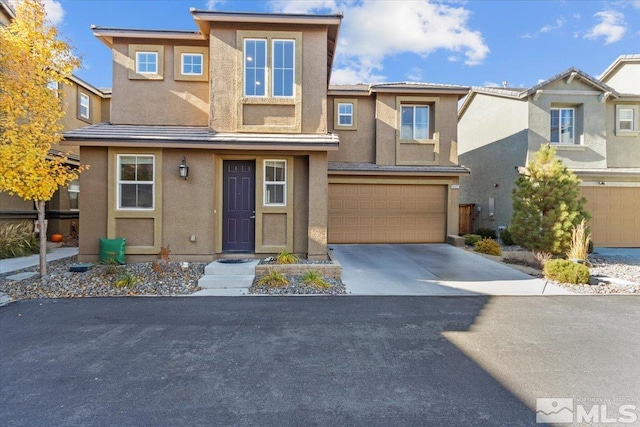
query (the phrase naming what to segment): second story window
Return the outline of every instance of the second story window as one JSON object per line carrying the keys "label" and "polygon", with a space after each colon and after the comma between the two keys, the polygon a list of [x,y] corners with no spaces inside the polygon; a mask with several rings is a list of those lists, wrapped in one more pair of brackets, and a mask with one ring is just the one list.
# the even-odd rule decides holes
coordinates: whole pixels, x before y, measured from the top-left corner
{"label": "second story window", "polygon": [[353,126],[353,103],[338,103],[338,126]]}
{"label": "second story window", "polygon": [[273,43],[272,71],[273,75],[273,97],[294,97],[294,65],[295,43],[293,40],[274,40]]}
{"label": "second story window", "polygon": [[184,53],[182,56],[182,75],[203,75],[203,54]]}
{"label": "second story window", "polygon": [[622,107],[618,109],[618,129],[622,131],[631,131],[636,130],[635,124],[634,109],[632,108],[624,108]]}
{"label": "second story window", "polygon": [[90,98],[87,94],[80,92],[79,99],[79,108],[78,112],[80,117],[86,119],[90,119]]}
{"label": "second story window", "polygon": [[401,108],[401,116],[400,139],[403,140],[424,140],[429,139],[429,105],[403,105]]}
{"label": "second story window", "polygon": [[136,73],[141,74],[158,74],[158,52],[136,52]]}
{"label": "second story window", "polygon": [[244,44],[244,75],[245,85],[244,92],[245,96],[263,97],[266,96],[266,62],[267,51],[266,53],[267,41],[264,39],[245,39]]}
{"label": "second story window", "polygon": [[574,135],[575,123],[575,112],[573,108],[555,108],[550,111],[550,143],[567,144],[574,144],[575,139]]}

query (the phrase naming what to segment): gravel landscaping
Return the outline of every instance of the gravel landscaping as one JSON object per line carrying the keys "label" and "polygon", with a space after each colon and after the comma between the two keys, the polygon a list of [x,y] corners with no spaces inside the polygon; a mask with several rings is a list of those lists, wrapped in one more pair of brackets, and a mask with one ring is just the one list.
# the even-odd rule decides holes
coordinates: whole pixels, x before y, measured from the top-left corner
{"label": "gravel landscaping", "polygon": [[[95,297],[116,296],[155,295],[169,296],[178,295],[188,295],[200,289],[197,284],[199,278],[203,275],[205,263],[189,263],[188,268],[182,270],[180,262],[170,262],[165,265],[162,272],[155,271],[151,262],[131,264],[123,266],[114,266],[96,265],[90,270],[86,272],[70,272],[69,267],[77,262],[77,256],[48,263],[48,275],[41,278],[37,275],[33,277],[18,281],[10,280],[6,277],[25,272],[37,272],[39,268],[33,267],[10,273],[0,275],[0,291],[15,299]],[[132,286],[115,287],[115,282],[128,274],[136,283]]]}
{"label": "gravel landscaping", "polygon": [[255,280],[252,287],[250,287],[249,292],[253,294],[272,295],[301,295],[310,294],[333,295],[337,295],[346,294],[346,287],[341,281],[330,277],[324,277],[324,280],[331,286],[327,288],[316,287],[308,285],[302,282],[302,276],[286,276],[287,280],[289,280],[289,285],[282,287],[271,287],[257,284]]}

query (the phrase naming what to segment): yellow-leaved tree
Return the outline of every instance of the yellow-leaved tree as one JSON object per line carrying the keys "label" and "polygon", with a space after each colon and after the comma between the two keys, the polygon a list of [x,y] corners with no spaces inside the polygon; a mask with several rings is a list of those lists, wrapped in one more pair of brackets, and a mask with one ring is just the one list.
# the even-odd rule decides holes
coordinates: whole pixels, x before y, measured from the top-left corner
{"label": "yellow-leaved tree", "polygon": [[57,189],[77,178],[83,167],[74,169],[68,166],[65,157],[49,155],[51,147],[62,140],[62,128],[61,121],[63,114],[62,94],[48,88],[51,83],[56,81],[60,87],[80,63],[66,42],[59,40],[57,30],[47,19],[42,0],[20,0],[15,7],[16,17],[8,26],[0,28],[0,190],[34,202],[37,210],[40,233],[40,275],[46,275],[45,202],[50,200]]}

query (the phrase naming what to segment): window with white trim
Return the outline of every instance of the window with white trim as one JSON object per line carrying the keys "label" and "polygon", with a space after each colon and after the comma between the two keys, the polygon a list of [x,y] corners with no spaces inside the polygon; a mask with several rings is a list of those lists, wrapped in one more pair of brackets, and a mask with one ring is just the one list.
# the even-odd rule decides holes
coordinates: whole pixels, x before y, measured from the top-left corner
{"label": "window with white trim", "polygon": [[56,81],[55,81],[51,80],[53,81],[48,82],[47,87],[48,89],[53,91],[56,97],[59,97],[59,83]]}
{"label": "window with white trim", "polygon": [[136,73],[141,74],[158,74],[158,52],[148,52],[140,51],[136,53]]}
{"label": "window with white trim", "polygon": [[69,197],[69,206],[70,210],[79,210],[79,195],[80,189],[79,180],[78,179],[71,181],[68,185],[67,189]]}
{"label": "window with white trim", "polygon": [[550,142],[560,144],[575,144],[575,110],[572,108],[552,108],[550,112]]}
{"label": "window with white trim", "polygon": [[122,154],[117,156],[117,189],[118,209],[126,209],[149,210],[154,208],[154,173],[155,155],[144,155]]}
{"label": "window with white trim", "polygon": [[349,102],[350,103],[338,103],[338,111],[337,113],[338,121],[337,125],[340,126],[349,126],[347,127],[353,126],[353,119],[354,109],[353,103]]}
{"label": "window with white trim", "polygon": [[638,112],[639,108],[637,106],[625,105],[617,105],[616,108],[616,118],[617,116],[616,125],[617,123],[616,130],[621,133],[638,131]]}
{"label": "window with white trim", "polygon": [[80,92],[79,99],[79,113],[80,117],[87,119],[91,118],[90,117],[90,98],[87,94]]}
{"label": "window with white trim", "polygon": [[273,40],[272,55],[272,89],[274,97],[294,97],[295,72],[294,68],[295,40]]}
{"label": "window with white trim", "polygon": [[267,54],[267,39],[244,39],[244,92],[245,96],[260,97],[266,96],[266,74],[267,62],[266,58]]}
{"label": "window with white trim", "polygon": [[286,206],[286,170],[287,164],[286,160],[265,160],[264,165],[264,206]]}
{"label": "window with white trim", "polygon": [[401,105],[401,115],[400,138],[402,140],[424,140],[429,139],[429,105]]}
{"label": "window with white trim", "polygon": [[182,63],[181,72],[184,75],[202,75],[203,71],[203,54],[191,53],[183,53],[181,56]]}

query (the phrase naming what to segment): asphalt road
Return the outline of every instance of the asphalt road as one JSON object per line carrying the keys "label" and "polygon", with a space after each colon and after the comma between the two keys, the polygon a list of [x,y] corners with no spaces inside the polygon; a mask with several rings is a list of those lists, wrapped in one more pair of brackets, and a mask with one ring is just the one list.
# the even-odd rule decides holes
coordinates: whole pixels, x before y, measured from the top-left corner
{"label": "asphalt road", "polygon": [[552,297],[348,297],[128,298],[24,301],[0,308],[0,424],[4,426],[74,425],[135,426],[257,425],[262,426],[409,426],[536,425],[536,398],[610,399],[640,406],[640,298],[631,296],[560,296]]}

